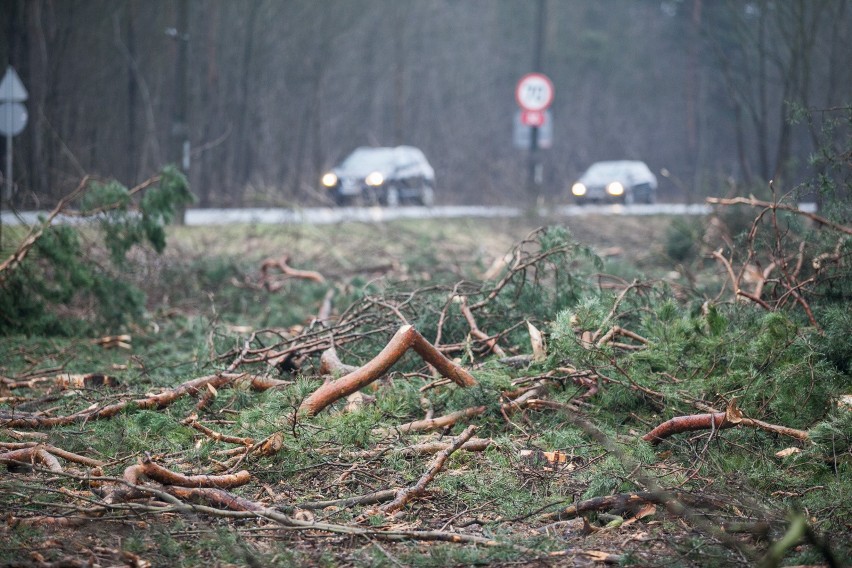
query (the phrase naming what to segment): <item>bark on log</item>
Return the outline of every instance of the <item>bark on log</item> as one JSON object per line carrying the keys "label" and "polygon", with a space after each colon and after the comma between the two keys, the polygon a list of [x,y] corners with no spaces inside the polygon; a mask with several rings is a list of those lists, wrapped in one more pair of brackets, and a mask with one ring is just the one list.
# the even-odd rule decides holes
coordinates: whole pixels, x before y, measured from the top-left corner
{"label": "bark on log", "polygon": [[412,349],[422,357],[424,361],[436,368],[440,374],[463,387],[476,386],[476,380],[465,370],[444,356],[410,325],[404,325],[396,333],[381,352],[377,356],[360,368],[338,379],[324,384],[302,402],[299,410],[313,416],[336,401],[357,391],[384,375],[392,365],[400,359],[408,349]]}

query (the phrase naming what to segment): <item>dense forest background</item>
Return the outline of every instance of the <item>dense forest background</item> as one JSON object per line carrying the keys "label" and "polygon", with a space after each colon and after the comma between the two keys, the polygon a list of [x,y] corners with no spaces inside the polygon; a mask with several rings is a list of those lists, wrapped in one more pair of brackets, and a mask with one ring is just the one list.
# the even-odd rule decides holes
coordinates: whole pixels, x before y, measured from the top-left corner
{"label": "dense forest background", "polygon": [[537,69],[549,75],[555,84],[553,147],[541,152],[545,179],[538,191],[546,199],[563,199],[572,180],[592,161],[617,158],[642,159],[660,173],[662,199],[694,200],[731,183],[746,192],[774,178],[784,190],[813,175],[808,158],[827,143],[818,120],[788,120],[805,109],[848,107],[852,96],[852,14],[846,0],[4,0],[0,9],[0,62],[14,66],[28,89],[29,126],[15,140],[13,205],[20,208],[49,205],[87,174],[114,177],[128,186],[147,178],[168,162],[184,163],[200,206],[304,205],[324,203],[317,181],[320,173],[360,145],[413,144],[423,149],[437,171],[439,203],[508,203],[528,196],[526,151],[513,146],[514,88],[521,75]]}

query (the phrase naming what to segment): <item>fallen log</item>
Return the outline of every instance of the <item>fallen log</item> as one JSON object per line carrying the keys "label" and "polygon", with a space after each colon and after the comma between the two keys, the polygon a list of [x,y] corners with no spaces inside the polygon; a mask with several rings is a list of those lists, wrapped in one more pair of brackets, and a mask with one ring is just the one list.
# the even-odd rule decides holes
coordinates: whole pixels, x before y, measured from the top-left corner
{"label": "fallen log", "polygon": [[357,391],[384,375],[390,367],[400,359],[408,349],[412,349],[422,357],[424,361],[435,367],[442,376],[452,380],[461,387],[469,387],[477,384],[475,379],[464,369],[447,358],[433,346],[411,325],[403,325],[377,356],[360,368],[337,379],[324,384],[301,403],[300,411],[313,416],[336,401]]}

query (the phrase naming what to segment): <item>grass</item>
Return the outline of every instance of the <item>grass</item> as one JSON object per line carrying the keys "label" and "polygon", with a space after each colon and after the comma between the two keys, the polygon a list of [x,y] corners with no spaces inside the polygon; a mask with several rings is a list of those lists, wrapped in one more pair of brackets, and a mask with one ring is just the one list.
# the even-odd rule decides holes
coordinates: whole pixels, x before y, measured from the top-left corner
{"label": "grass", "polygon": [[[849,312],[828,304],[818,309],[826,330],[817,334],[797,312],[768,313],[751,305],[706,301],[718,293],[720,281],[716,265],[706,266],[677,238],[695,226],[668,218],[624,218],[615,223],[592,217],[559,221],[523,254],[565,246],[564,252],[541,260],[513,278],[476,315],[479,328],[496,335],[510,355],[531,353],[527,320],[546,332],[548,359],[519,368],[501,364],[468,336],[469,328],[451,298],[454,292],[482,298],[498,279],[482,284],[483,274],[534,228],[529,220],[457,220],[396,222],[376,225],[179,227],[169,230],[169,245],[162,257],[135,249],[129,279],[147,292],[147,317],[124,329],[132,336],[132,350],[105,349],[91,341],[103,333],[92,327],[86,337],[0,337],[0,376],[14,378],[97,371],[117,377],[119,387],[63,392],[49,387],[1,392],[0,413],[21,404],[59,416],[98,403],[143,396],[228,367],[253,331],[261,330],[252,347],[284,346],[310,329],[326,292],[333,288],[336,317],[354,314],[359,339],[337,345],[343,362],[362,363],[377,353],[404,316],[432,341],[441,323],[442,345],[458,344],[453,356],[474,371],[477,388],[425,388],[433,379],[415,356],[407,355],[386,378],[364,390],[376,402],[346,413],[339,404],[314,418],[293,420],[298,403],[318,386],[318,353],[310,353],[296,370],[282,372],[293,385],[260,393],[242,389],[219,389],[200,414],[202,422],[219,432],[259,440],[280,432],[285,443],[277,453],[244,461],[254,479],[233,493],[290,510],[299,502],[347,497],[414,483],[428,467],[431,457],[407,457],[393,451],[422,437],[380,435],[376,431],[423,417],[423,396],[437,415],[485,404],[477,435],[494,441],[484,453],[454,453],[423,496],[409,504],[400,516],[388,517],[367,506],[312,511],[317,520],[394,529],[454,530],[546,551],[590,549],[618,553],[625,564],[702,566],[752,563],[786,528],[788,511],[805,511],[815,532],[827,536],[838,557],[852,553],[848,539],[851,412],[836,407],[837,396],[849,392]],[[62,529],[63,544],[47,560],[82,557],[89,541],[169,565],[384,565],[441,566],[533,561],[518,549],[428,542],[383,542],[288,531],[259,522],[228,522],[202,516],[111,513],[78,529]],[[113,418],[44,430],[49,444],[106,461],[105,475],[116,476],[146,453],[177,472],[210,474],[227,445],[210,439],[184,423],[198,400],[189,396],[163,409],[129,409]],[[703,496],[718,503],[704,512],[716,526],[731,519],[769,522],[768,536],[740,536],[758,556],[745,558],[711,533],[695,531],[658,507],[654,514],[616,529],[604,529],[610,518],[591,513],[587,530],[540,531],[539,514],[588,498],[644,489],[643,475],[664,487]],[[814,444],[802,444],[750,428],[681,434],[655,448],[637,438],[668,417],[696,412],[691,399],[723,409],[734,396],[749,416],[810,431]],[[63,513],[69,492],[85,491],[77,481],[36,472],[12,472],[0,479],[0,503],[14,518]],[[550,373],[549,400],[582,405],[582,416],[602,431],[611,443],[604,447],[564,413],[550,410],[500,411],[499,402],[521,382]],[[284,255],[293,267],[322,272],[325,283],[291,279],[273,293],[259,285],[261,261]],[[632,352],[606,345],[589,350],[580,336],[616,323],[648,339],[649,347]],[[52,530],[17,526],[2,528],[9,544],[0,560],[8,563],[30,551],[46,550]],[[576,398],[586,390],[569,379],[566,367],[595,370],[601,390],[586,401]],[[520,457],[527,448],[570,454],[570,464],[554,467]],[[820,548],[804,545],[789,553],[787,561],[820,562]],[[640,285],[624,296],[607,287],[613,275]],[[391,450],[369,459],[351,457],[380,443]],[[675,263],[689,263],[692,280],[671,274]],[[793,445],[803,452],[784,459],[773,454]],[[264,363],[245,365],[253,373],[271,372]],[[12,441],[13,432],[0,430],[0,442]],[[103,562],[119,558],[102,550]],[[464,423],[444,434],[459,434]]]}

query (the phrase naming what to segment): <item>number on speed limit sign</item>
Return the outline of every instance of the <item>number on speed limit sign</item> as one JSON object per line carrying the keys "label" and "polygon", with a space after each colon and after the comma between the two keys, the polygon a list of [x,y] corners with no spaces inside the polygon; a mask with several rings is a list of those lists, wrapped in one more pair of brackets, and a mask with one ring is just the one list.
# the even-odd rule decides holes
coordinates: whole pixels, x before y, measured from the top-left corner
{"label": "number on speed limit sign", "polygon": [[516,89],[516,99],[518,104],[522,110],[535,112],[546,110],[552,103],[554,92],[554,88],[552,83],[546,75],[539,73],[530,73],[521,78]]}

